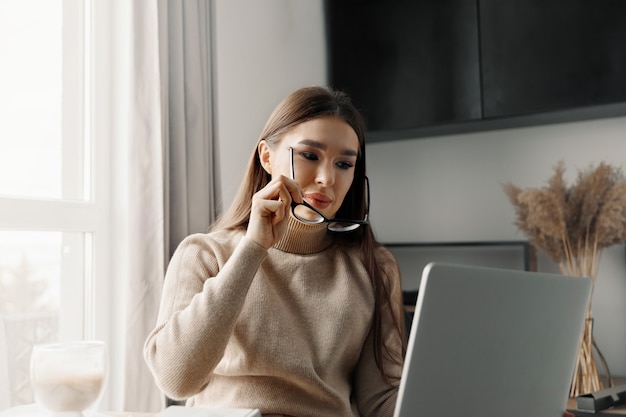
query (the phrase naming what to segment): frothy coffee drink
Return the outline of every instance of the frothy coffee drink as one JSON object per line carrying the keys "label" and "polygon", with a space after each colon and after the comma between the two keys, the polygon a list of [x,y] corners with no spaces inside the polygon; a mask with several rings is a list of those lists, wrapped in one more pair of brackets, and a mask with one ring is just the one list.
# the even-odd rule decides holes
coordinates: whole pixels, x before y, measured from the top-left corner
{"label": "frothy coffee drink", "polygon": [[105,342],[97,341],[78,341],[74,342],[46,344],[34,346],[31,357],[30,378],[35,401],[40,406],[53,413],[71,413],[78,416],[85,410],[95,406],[104,389],[108,370],[107,352]]}
{"label": "frothy coffee drink", "polygon": [[48,409],[55,412],[76,411],[82,411],[92,405],[98,397],[103,387],[104,379],[104,374],[95,372],[87,373],[86,372],[72,375],[42,375],[33,383],[33,387],[36,401]]}

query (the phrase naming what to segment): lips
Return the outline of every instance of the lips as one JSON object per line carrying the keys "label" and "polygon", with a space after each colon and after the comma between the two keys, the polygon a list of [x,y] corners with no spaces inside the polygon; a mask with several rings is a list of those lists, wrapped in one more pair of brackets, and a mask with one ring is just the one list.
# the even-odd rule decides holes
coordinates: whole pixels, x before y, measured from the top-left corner
{"label": "lips", "polygon": [[332,203],[332,199],[326,195],[321,193],[305,193],[304,198],[309,204],[318,209],[324,209],[328,207]]}

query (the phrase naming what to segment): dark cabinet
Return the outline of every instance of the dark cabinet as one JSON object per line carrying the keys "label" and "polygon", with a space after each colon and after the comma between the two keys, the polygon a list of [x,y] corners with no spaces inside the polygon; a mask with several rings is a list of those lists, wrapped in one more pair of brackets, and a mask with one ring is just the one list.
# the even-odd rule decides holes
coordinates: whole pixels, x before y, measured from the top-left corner
{"label": "dark cabinet", "polygon": [[[327,0],[325,4],[329,84],[350,94],[367,119],[370,140],[400,139],[431,135],[564,121],[626,114],[626,0]],[[601,107],[617,103],[618,107]]]}
{"label": "dark cabinet", "polygon": [[406,129],[450,122],[456,120],[471,120],[481,117],[477,11],[474,1],[458,0],[405,1],[399,0],[378,1],[374,0],[329,0],[326,7],[329,60],[329,82],[331,86],[346,91],[362,109],[371,131],[385,131],[393,129]]}
{"label": "dark cabinet", "polygon": [[483,114],[485,118],[521,115],[612,103],[626,100],[626,2],[621,0],[577,0],[557,1],[535,0],[510,0],[506,2],[495,0],[479,1],[483,88]]}

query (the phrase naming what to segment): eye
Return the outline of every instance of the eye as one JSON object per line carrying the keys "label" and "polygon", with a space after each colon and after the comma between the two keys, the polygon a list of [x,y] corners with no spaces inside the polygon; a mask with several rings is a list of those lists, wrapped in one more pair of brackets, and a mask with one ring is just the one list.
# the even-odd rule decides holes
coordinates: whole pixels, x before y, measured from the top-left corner
{"label": "eye", "polygon": [[337,162],[336,164],[340,169],[347,170],[353,167],[354,165],[353,163],[345,161],[341,161],[343,162]]}
{"label": "eye", "polygon": [[308,160],[314,161],[319,159],[316,154],[309,152],[301,152],[300,155],[304,158]]}

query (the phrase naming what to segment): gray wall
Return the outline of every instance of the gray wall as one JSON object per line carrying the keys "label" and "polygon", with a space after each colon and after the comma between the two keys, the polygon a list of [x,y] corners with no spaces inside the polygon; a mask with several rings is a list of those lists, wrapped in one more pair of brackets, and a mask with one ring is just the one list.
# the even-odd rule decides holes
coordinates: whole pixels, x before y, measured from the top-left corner
{"label": "gray wall", "polygon": [[[384,143],[368,144],[368,169],[372,190],[372,217],[378,237],[384,242],[413,242],[524,239],[513,225],[514,213],[501,188],[502,183],[510,181],[520,186],[542,186],[551,174],[554,164],[562,159],[566,162],[568,180],[574,180],[577,170],[602,161],[626,167],[626,117]],[[296,87],[326,83],[322,1],[318,0],[213,0],[215,16],[216,96],[219,173],[224,207],[230,203],[242,178],[243,170],[265,121],[278,101]],[[615,246],[604,251],[594,298],[595,335],[614,375],[626,375],[626,259],[624,246]],[[556,267],[542,255],[539,269],[553,271]],[[414,287],[418,272],[402,277],[407,287]]]}

